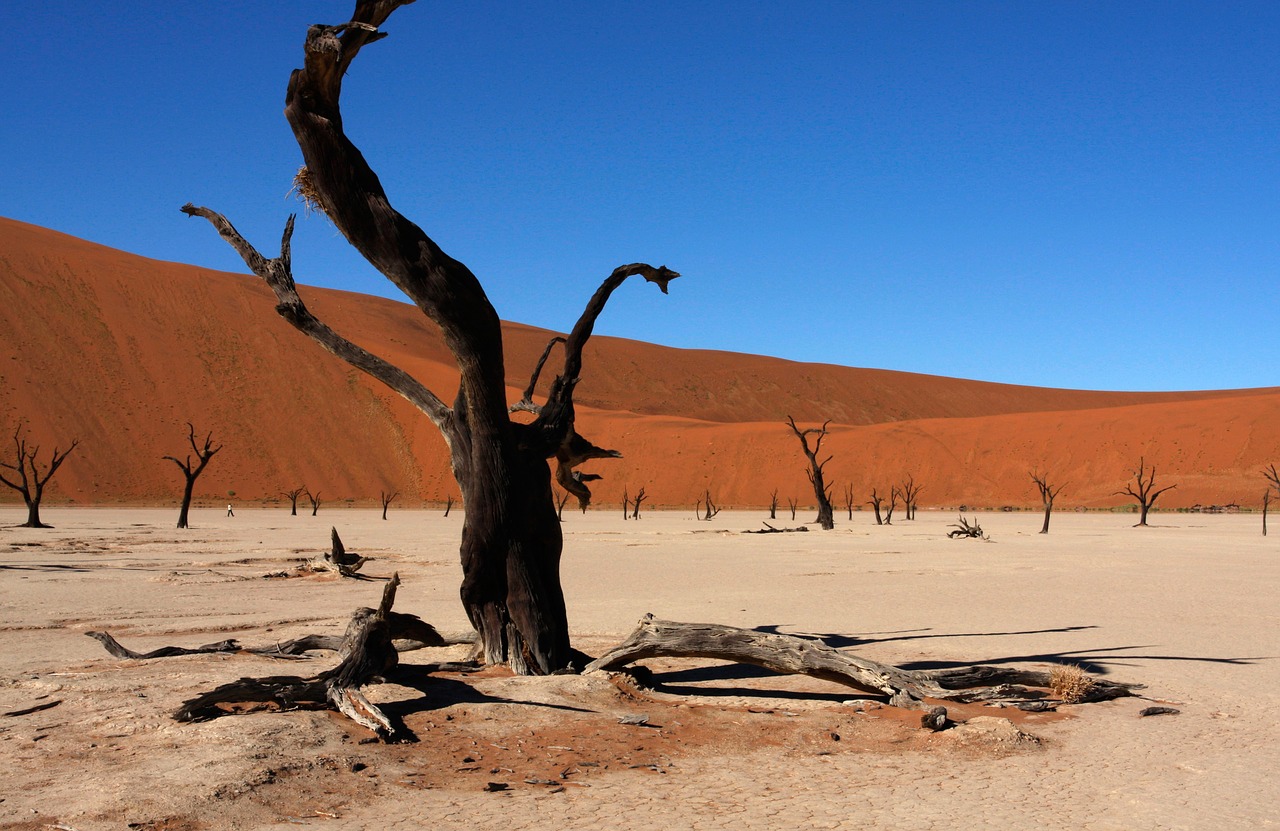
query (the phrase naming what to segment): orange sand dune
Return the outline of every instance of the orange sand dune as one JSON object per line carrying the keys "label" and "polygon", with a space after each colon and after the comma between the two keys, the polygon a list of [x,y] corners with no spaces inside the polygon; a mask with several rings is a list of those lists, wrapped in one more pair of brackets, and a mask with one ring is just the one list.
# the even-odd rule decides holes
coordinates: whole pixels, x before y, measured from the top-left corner
{"label": "orange sand dune", "polygon": [[[240,501],[276,498],[283,489],[307,485],[325,501],[376,501],[380,491],[399,491],[404,505],[456,495],[436,429],[400,398],[319,350],[275,315],[273,297],[255,278],[142,258],[33,226],[0,220],[0,431],[23,422],[45,451],[76,436],[82,442],[51,485],[50,501],[168,503],[177,497],[181,474],[162,456],[186,454],[186,421],[224,446],[197,485],[202,499]],[[1122,504],[1114,495],[1140,454],[1158,466],[1162,481],[1180,484],[1161,501],[1165,506],[1257,501],[1263,489],[1258,469],[1280,457],[1280,389],[1163,393],[1094,392],[1022,387],[906,373],[808,364],[730,353],[676,349],[598,336],[590,343],[579,396],[581,428],[597,443],[622,450],[626,458],[594,466],[607,479],[596,492],[601,503],[618,502],[623,488],[645,487],[654,506],[689,506],[709,488],[719,505],[744,507],[768,504],[771,491],[810,503],[796,442],[781,422],[788,413],[805,422],[833,419],[828,472],[838,503],[851,483],[859,503],[911,472],[925,486],[921,505],[1029,505],[1037,501],[1026,472],[1036,467],[1067,483],[1061,506]],[[415,374],[448,401],[458,378],[438,333],[412,305],[343,292],[303,289],[315,312],[349,337]],[[551,332],[507,323],[508,384],[514,401]]]}

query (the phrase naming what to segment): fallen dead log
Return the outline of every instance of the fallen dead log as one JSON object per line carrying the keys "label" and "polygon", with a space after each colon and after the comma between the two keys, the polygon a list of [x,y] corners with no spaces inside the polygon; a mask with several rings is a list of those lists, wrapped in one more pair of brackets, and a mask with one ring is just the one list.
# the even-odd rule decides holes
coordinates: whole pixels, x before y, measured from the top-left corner
{"label": "fallen dead log", "polygon": [[[891,705],[923,710],[925,699],[1018,703],[1050,697],[1050,673],[980,665],[948,670],[920,671],[906,670],[839,651],[811,639],[718,625],[664,621],[647,614],[624,642],[588,665],[584,672],[618,670],[635,661],[657,657],[699,657],[750,664],[784,674],[802,674],[838,683],[865,693],[887,697]],[[1130,695],[1139,686],[1096,679],[1088,697],[1081,701],[1096,701]]]}
{"label": "fallen dead log", "polygon": [[794,532],[806,532],[810,530],[807,526],[802,526],[791,528],[779,528],[772,526],[767,523],[762,523],[765,527],[762,529],[745,531],[744,533],[755,534],[789,533]]}
{"label": "fallen dead log", "polygon": [[[263,646],[247,647],[232,639],[196,647],[166,646],[143,653],[128,649],[107,632],[91,631],[84,634],[99,641],[112,656],[123,659],[145,660],[186,655],[218,653],[250,653],[269,657],[290,658],[299,657],[310,651],[341,651],[346,640],[346,636],[312,634]],[[411,614],[387,612],[386,619],[395,648],[400,652],[474,642],[474,633],[459,637],[444,637],[430,624]],[[364,608],[356,610],[355,616],[372,614],[375,610]]]}

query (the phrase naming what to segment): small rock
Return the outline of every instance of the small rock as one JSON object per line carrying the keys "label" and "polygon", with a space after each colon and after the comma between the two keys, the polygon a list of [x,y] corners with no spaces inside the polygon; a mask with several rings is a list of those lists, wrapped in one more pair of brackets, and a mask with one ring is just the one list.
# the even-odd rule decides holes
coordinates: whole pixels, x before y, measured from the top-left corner
{"label": "small rock", "polygon": [[921,726],[926,729],[936,732],[943,730],[947,725],[948,721],[946,708],[941,706],[935,706],[921,716]]}
{"label": "small rock", "polygon": [[508,790],[510,786],[506,783],[500,782],[488,782],[484,789],[487,792],[496,792]]}

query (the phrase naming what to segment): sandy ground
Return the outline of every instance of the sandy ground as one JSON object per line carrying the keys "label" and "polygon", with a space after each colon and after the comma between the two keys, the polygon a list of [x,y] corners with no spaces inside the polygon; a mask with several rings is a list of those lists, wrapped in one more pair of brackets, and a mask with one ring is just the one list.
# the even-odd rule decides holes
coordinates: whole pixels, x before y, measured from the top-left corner
{"label": "sandy ground", "polygon": [[[622,638],[642,614],[809,634],[876,660],[914,667],[991,663],[1039,666],[1070,661],[1109,678],[1146,684],[1145,698],[1065,708],[1066,716],[972,707],[954,711],[968,725],[933,735],[911,725],[917,716],[888,708],[861,710],[839,686],[700,661],[653,661],[660,691],[634,697],[602,677],[513,678],[492,670],[469,676],[411,668],[457,656],[462,647],[408,653],[406,675],[370,694],[417,737],[416,743],[377,744],[360,728],[326,712],[261,712],[184,725],[168,717],[185,698],[242,676],[314,673],[333,664],[331,654],[292,663],[244,654],[187,656],[149,661],[115,660],[84,632],[105,629],[139,652],[170,644],[193,646],[232,637],[253,646],[310,633],[339,633],[354,607],[377,604],[381,582],[272,576],[323,550],[335,524],[350,549],[376,558],[364,572],[403,575],[397,605],[453,633],[467,630],[457,596],[459,515],[393,510],[385,523],[375,511],[322,508],[319,517],[255,510],[194,512],[192,530],[175,531],[173,510],[47,509],[54,530],[16,529],[22,510],[0,511],[0,658],[0,828],[43,829],[503,828],[1232,829],[1280,827],[1276,782],[1280,767],[1280,533],[1263,539],[1258,516],[1157,515],[1155,528],[1133,529],[1128,515],[1058,514],[1047,537],[1032,513],[980,515],[991,540],[948,540],[949,514],[922,512],[916,522],[876,528],[864,512],[831,532],[754,536],[763,514],[721,514],[709,523],[671,512],[624,523],[617,513],[566,516],[565,585],[577,647],[596,654]],[[1177,716],[1138,717],[1154,701],[1181,710]],[[648,715],[647,727],[618,723],[626,715]],[[980,719],[1016,717],[1017,726]]]}

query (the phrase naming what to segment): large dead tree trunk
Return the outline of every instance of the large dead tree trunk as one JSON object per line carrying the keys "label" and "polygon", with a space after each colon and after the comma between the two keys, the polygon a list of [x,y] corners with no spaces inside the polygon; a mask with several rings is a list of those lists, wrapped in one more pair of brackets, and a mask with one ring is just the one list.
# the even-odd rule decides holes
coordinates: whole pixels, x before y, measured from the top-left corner
{"label": "large dead tree trunk", "polygon": [[[822,442],[828,433],[829,420],[819,428],[799,429],[792,417],[788,416],[788,423],[801,444],[803,452],[809,464],[806,474],[813,487],[818,511],[816,521],[824,531],[834,529],[833,509],[830,498],[830,491],[824,480],[824,467],[832,459],[831,455],[819,463],[818,458]],[[813,447],[809,447],[808,436],[816,435]]]}
{"label": "large dead tree trunk", "polygon": [[202,446],[197,443],[193,424],[188,423],[190,445],[196,456],[196,462],[193,462],[190,453],[182,461],[172,456],[164,456],[163,458],[174,462],[184,474],[184,489],[176,528],[181,529],[189,528],[189,510],[193,495],[194,484],[211,459],[222,447],[212,447],[211,432],[206,436]]}
{"label": "large dead tree trunk", "polygon": [[14,432],[15,458],[13,464],[0,460],[0,468],[11,472],[9,477],[0,472],[0,482],[20,493],[28,510],[28,518],[22,527],[39,528],[50,528],[40,518],[39,510],[46,485],[78,443],[78,439],[73,441],[64,453],[55,447],[47,467],[42,475],[35,461],[39,450],[38,445],[29,449],[20,426]]}
{"label": "large dead tree trunk", "polygon": [[1147,520],[1149,511],[1153,506],[1157,498],[1166,491],[1176,488],[1176,484],[1159,489],[1155,489],[1155,478],[1156,470],[1154,466],[1148,472],[1145,467],[1145,459],[1141,456],[1139,467],[1134,473],[1135,482],[1126,486],[1123,491],[1117,491],[1115,495],[1127,495],[1133,497],[1137,502],[1140,512],[1140,520],[1134,527],[1144,527],[1148,525]]}
{"label": "large dead tree trunk", "polygon": [[514,422],[508,413],[500,320],[479,282],[466,266],[446,254],[427,234],[392,207],[374,171],[345,133],[339,102],[343,77],[362,48],[386,36],[378,29],[405,0],[358,0],[351,21],[337,26],[312,26],[306,36],[304,68],[294,71],[287,87],[285,112],[304,159],[300,188],[369,262],[398,286],[440,329],[460,369],[460,383],[452,408],[407,373],[346,340],[312,315],[297,294],[289,262],[293,217],[286,225],[279,258],[265,259],[219,213],[188,204],[183,211],[209,220],[276,294],[280,315],[337,356],[388,385],[424,412],[440,430],[450,449],[452,469],[466,508],[460,551],[464,576],[460,592],[467,615],[479,634],[482,654],[488,663],[508,661],[517,673],[547,673],[567,667],[572,655],[559,572],[562,537],[552,494],[548,458],[557,458],[557,482],[571,477],[577,455],[573,391],[581,376],[583,349],[610,295],[625,280],[638,274],[665,291],[677,272],[644,264],[621,265],[604,281],[565,340],[563,365],[533,423]]}
{"label": "large dead tree trunk", "polygon": [[867,504],[871,505],[873,508],[875,521],[877,525],[884,525],[881,509],[884,500],[879,496],[876,488],[873,488],[870,495],[870,499]]}
{"label": "large dead tree trunk", "polygon": [[1054,501],[1064,485],[1060,485],[1055,488],[1049,484],[1047,475],[1042,475],[1034,471],[1029,474],[1037,486],[1044,506],[1044,515],[1042,527],[1039,533],[1048,534],[1049,530],[1051,513],[1053,508]]}

